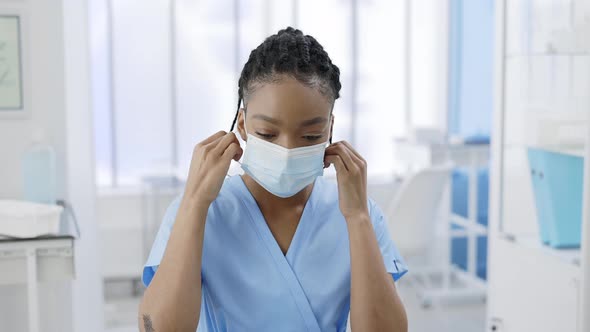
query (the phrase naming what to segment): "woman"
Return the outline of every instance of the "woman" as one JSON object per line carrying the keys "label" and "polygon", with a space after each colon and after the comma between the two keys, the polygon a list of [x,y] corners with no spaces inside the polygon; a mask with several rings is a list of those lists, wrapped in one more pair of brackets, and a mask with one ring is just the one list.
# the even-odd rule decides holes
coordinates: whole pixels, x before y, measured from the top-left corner
{"label": "woman", "polygon": [[[332,143],[333,107],[340,91],[339,70],[314,38],[290,27],[268,38],[251,53],[239,80],[238,108],[230,132],[218,132],[195,146],[184,194],[173,202],[167,211],[144,269],[143,281],[147,288],[138,312],[141,331],[193,331],[198,327],[198,331],[345,331],[349,312],[353,331],[407,331],[407,321],[405,311],[396,291],[395,282],[408,270],[388,234],[382,212],[366,195],[366,162],[346,141]],[[240,176],[226,177],[232,159],[240,162],[245,173]],[[337,183],[331,183],[320,176],[329,164],[336,168]],[[247,142],[244,153],[232,129],[237,123],[237,133]]]}

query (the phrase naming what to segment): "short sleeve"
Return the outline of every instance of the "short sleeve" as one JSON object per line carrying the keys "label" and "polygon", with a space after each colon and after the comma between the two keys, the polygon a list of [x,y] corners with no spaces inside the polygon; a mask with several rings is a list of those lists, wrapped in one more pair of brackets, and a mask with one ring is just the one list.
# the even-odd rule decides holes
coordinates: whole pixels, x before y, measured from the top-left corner
{"label": "short sleeve", "polygon": [[159,265],[164,254],[171,231],[176,218],[177,213],[182,196],[178,196],[171,202],[166,211],[158,231],[146,262],[143,267],[142,280],[143,284],[147,287],[151,281]]}
{"label": "short sleeve", "polygon": [[390,233],[387,226],[387,222],[379,206],[371,199],[369,199],[369,210],[374,229],[380,250],[382,254],[387,272],[390,273],[395,281],[399,280],[402,276],[409,271],[405,262],[391,238]]}

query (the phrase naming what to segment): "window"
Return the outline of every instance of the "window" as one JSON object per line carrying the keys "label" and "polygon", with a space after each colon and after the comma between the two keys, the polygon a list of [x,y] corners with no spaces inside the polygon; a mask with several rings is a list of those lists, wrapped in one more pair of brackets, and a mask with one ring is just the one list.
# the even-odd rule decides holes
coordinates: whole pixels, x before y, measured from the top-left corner
{"label": "window", "polygon": [[[317,38],[341,70],[342,92],[335,109],[334,140],[350,140],[369,162],[369,175],[390,173],[393,166],[393,138],[406,133],[406,40],[405,1],[335,0],[318,1],[306,0],[292,0],[287,6],[268,0],[240,1],[236,0],[203,1],[175,0],[142,1],[136,0],[116,1],[108,0],[103,3],[93,2],[91,10],[91,47],[97,178],[98,187],[138,186],[144,176],[162,174],[187,176],[193,145],[218,130],[229,130],[237,105],[237,82],[239,74],[251,51],[267,36],[290,24]],[[441,94],[436,74],[445,71],[440,65],[437,54],[444,41],[437,41],[435,49],[426,47],[440,36],[429,36],[440,22],[424,23],[436,16],[436,11],[428,7],[429,14],[414,25],[412,40],[422,40],[414,44],[413,75],[417,75],[412,91],[417,123],[447,122],[439,119]],[[434,0],[419,0],[424,8],[438,2]]]}

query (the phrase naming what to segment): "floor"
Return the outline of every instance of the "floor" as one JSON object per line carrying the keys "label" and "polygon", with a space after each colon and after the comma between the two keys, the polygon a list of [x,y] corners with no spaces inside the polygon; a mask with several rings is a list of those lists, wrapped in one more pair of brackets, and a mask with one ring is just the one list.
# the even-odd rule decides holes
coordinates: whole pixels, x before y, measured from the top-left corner
{"label": "floor", "polygon": [[460,303],[434,305],[428,309],[423,308],[415,292],[412,288],[406,287],[399,285],[398,289],[407,311],[410,332],[445,332],[449,331],[460,332],[485,332],[485,321],[486,307],[485,303],[479,302],[473,302],[465,304],[458,304]]}
{"label": "floor", "polygon": [[140,299],[139,297],[124,297],[126,298],[111,299],[105,303],[105,332],[138,332],[137,321],[137,311]]}
{"label": "floor", "polygon": [[[435,305],[427,309],[422,308],[420,302],[413,289],[404,284],[402,279],[397,287],[403,300],[408,315],[410,332],[476,332],[485,330],[485,303],[458,304]],[[140,299],[138,296],[132,296],[131,290],[125,290],[125,286],[120,284],[107,284],[105,300],[105,332],[137,332],[137,310]]]}

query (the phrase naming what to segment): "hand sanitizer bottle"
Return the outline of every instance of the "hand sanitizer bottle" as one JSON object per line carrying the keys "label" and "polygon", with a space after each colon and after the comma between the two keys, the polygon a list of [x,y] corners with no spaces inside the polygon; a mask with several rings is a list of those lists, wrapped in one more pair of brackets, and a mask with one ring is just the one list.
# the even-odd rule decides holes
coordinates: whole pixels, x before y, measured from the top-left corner
{"label": "hand sanitizer bottle", "polygon": [[33,131],[32,141],[25,151],[22,158],[22,169],[24,189],[24,199],[33,202],[49,204],[56,204],[56,162],[55,151],[46,141],[44,133],[41,130]]}

